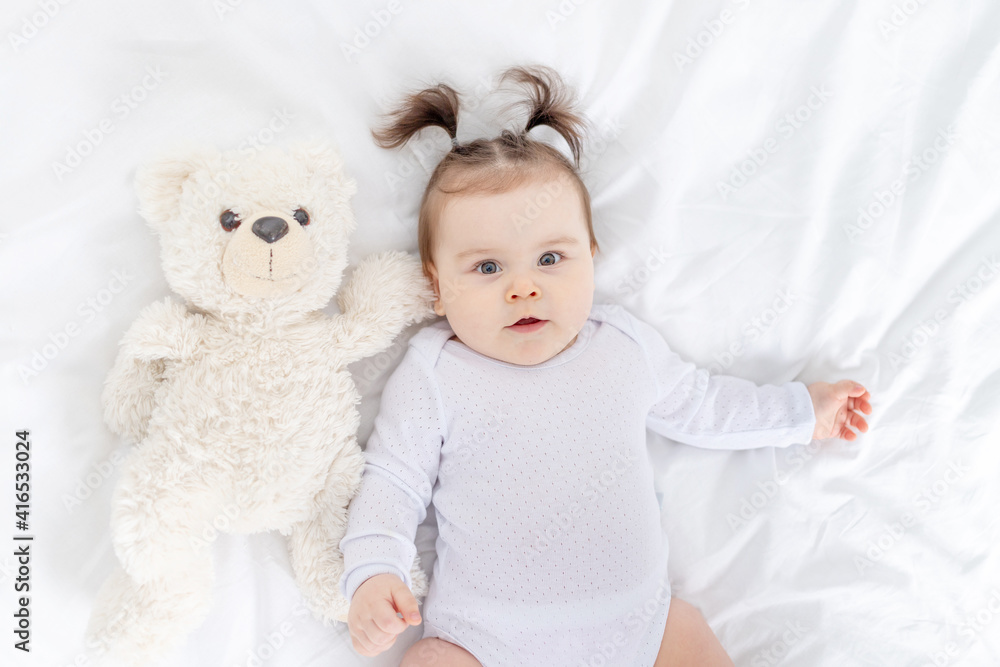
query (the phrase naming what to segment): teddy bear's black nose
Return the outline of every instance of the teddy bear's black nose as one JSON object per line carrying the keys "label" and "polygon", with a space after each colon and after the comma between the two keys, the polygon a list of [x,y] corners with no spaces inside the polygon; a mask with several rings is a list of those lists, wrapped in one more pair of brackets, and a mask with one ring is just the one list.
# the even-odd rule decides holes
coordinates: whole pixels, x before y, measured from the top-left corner
{"label": "teddy bear's black nose", "polygon": [[253,224],[252,231],[256,235],[268,243],[272,243],[283,237],[289,230],[287,223],[281,218],[274,216],[268,216],[257,219]]}

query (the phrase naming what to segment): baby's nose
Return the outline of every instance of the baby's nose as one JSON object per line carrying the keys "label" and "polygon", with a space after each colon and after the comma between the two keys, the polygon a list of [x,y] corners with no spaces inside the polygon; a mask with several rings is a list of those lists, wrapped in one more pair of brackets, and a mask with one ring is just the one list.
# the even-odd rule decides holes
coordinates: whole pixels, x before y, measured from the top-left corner
{"label": "baby's nose", "polygon": [[536,298],[541,294],[536,284],[526,280],[522,280],[515,283],[508,291],[506,300],[511,301],[520,298],[522,299],[532,297]]}

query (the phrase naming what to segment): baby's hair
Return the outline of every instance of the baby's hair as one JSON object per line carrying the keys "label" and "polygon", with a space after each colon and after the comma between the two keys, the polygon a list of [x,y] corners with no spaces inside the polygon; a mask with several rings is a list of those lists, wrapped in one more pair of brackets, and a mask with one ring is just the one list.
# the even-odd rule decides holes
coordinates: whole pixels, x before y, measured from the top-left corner
{"label": "baby's hair", "polygon": [[[389,123],[381,129],[372,131],[376,144],[384,148],[400,147],[424,127],[435,126],[443,128],[452,139],[452,149],[436,167],[429,180],[421,202],[418,220],[418,246],[425,275],[430,276],[429,268],[432,264],[434,222],[440,213],[445,195],[507,192],[533,177],[553,168],[564,173],[579,191],[593,251],[599,249],[593,229],[589,194],[578,172],[586,120],[574,112],[571,98],[558,74],[550,68],[538,65],[530,67],[511,67],[500,78],[500,83],[510,80],[523,87],[528,97],[507,107],[523,104],[528,108],[528,120],[519,134],[506,129],[497,137],[490,139],[479,138],[465,144],[459,143],[457,137],[460,95],[451,87],[444,83],[410,94],[389,116]],[[539,125],[547,125],[560,134],[569,146],[573,159],[572,163],[558,150],[546,143],[530,138],[528,132]]]}

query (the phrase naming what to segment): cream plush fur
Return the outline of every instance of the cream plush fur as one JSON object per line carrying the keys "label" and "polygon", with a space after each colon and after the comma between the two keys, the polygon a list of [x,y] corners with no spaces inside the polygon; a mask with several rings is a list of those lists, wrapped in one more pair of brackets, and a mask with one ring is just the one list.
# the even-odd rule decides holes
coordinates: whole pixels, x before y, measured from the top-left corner
{"label": "cream plush fur", "polygon": [[[354,269],[350,282],[337,293],[347,264],[348,239],[356,226],[349,203],[356,185],[342,173],[340,157],[323,143],[300,144],[285,152],[272,148],[249,154],[198,149],[163,158],[140,169],[135,180],[142,214],[160,238],[162,265],[169,285],[185,302],[168,298],[145,307],[125,335],[102,396],[108,426],[136,444],[122,469],[112,502],[111,527],[114,549],[121,565],[99,591],[88,629],[88,645],[114,664],[147,665],[155,662],[202,622],[209,608],[213,583],[211,544],[216,530],[242,534],[276,529],[289,537],[290,561],[308,607],[324,621],[345,620],[349,604],[338,591],[344,565],[338,545],[345,529],[347,506],[359,486],[364,456],[356,440],[359,395],[346,366],[386,349],[405,326],[433,316],[433,293],[415,257],[395,250],[369,257]],[[428,583],[418,560],[412,570],[415,596],[425,596]],[[225,231],[219,216],[230,209],[242,220],[234,231]],[[336,293],[342,315],[331,317],[321,311]],[[308,224],[302,226],[293,213],[300,208],[309,214]]]}

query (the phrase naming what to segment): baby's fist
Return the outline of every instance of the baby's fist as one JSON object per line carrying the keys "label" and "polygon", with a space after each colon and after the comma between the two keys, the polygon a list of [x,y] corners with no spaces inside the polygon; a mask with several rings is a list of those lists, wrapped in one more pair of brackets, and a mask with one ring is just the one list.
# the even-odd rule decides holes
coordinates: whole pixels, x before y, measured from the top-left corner
{"label": "baby's fist", "polygon": [[819,382],[808,385],[807,389],[812,399],[816,422],[813,438],[818,439],[837,437],[850,441],[856,439],[857,435],[848,427],[852,426],[862,432],[867,432],[868,428],[867,422],[859,412],[870,415],[872,411],[869,392],[859,383],[849,380],[842,380],[834,384]]}
{"label": "baby's fist", "polygon": [[[421,623],[417,602],[408,587],[397,575],[385,573],[373,576],[362,583],[357,589],[352,599],[348,615],[348,624],[353,646],[356,652],[364,656],[376,656],[392,646],[397,636],[403,632],[410,625],[417,625]],[[397,611],[402,614],[403,618],[397,617]]]}

